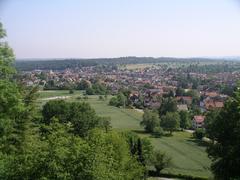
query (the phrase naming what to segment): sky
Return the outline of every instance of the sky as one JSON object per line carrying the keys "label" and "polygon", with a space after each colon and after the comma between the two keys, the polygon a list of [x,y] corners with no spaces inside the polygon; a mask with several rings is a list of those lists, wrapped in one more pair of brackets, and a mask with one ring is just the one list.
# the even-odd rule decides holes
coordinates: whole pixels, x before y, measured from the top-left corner
{"label": "sky", "polygon": [[240,56],[240,0],[130,0],[0,0],[0,20],[7,32],[7,38],[5,39],[13,49],[17,58],[89,58],[112,57],[135,56],[143,56],[160,57],[164,56],[173,57],[204,57],[209,56],[213,57],[228,56]]}

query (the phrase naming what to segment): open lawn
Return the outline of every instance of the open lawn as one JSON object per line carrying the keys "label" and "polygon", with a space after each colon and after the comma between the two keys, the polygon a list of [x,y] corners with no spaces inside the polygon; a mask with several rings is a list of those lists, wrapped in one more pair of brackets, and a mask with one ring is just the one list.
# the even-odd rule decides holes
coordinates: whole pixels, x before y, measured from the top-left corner
{"label": "open lawn", "polygon": [[88,99],[85,101],[87,102],[95,109],[96,113],[100,116],[107,116],[111,117],[111,124],[113,128],[121,130],[124,129],[133,130],[137,130],[142,129],[139,125],[140,121],[142,117],[142,114],[132,109],[124,109],[111,106],[108,105],[108,101],[111,97],[109,96],[107,100],[99,100],[99,96],[94,95],[92,96],[88,96]]}
{"label": "open lawn", "polygon": [[45,92],[40,92],[40,96],[38,100],[39,106],[43,105],[47,101],[46,98],[53,97],[70,96],[65,100],[70,101],[84,101],[89,102],[99,116],[107,116],[111,117],[111,124],[114,129],[121,130],[132,130],[138,133],[140,136],[149,138],[151,141],[155,149],[159,149],[166,152],[170,156],[172,157],[172,162],[171,167],[163,171],[165,173],[174,174],[178,174],[194,176],[199,177],[210,177],[211,173],[209,169],[210,165],[210,160],[207,156],[207,154],[204,147],[200,145],[192,138],[192,134],[188,132],[176,132],[172,134],[174,135],[169,137],[165,136],[160,138],[155,138],[148,134],[145,134],[142,127],[139,124],[142,117],[142,113],[137,111],[133,109],[125,109],[109,106],[108,102],[111,97],[112,96],[108,96],[107,100],[99,100],[99,96],[96,95],[90,96],[89,95],[87,100],[80,100],[76,97],[82,96],[81,92],[76,90],[74,94],[69,94],[68,91],[56,91],[52,92],[49,91]]}
{"label": "open lawn", "polygon": [[111,124],[113,128],[121,130],[123,129],[128,130],[138,130],[142,129],[139,125],[140,121],[142,117],[142,113],[140,113],[133,109],[124,109],[111,106],[108,105],[108,102],[111,97],[112,96],[108,96],[107,100],[99,100],[99,96],[97,95],[88,96],[88,99],[84,100],[79,100],[76,98],[82,96],[82,93],[79,91],[75,91],[75,93],[73,94],[69,94],[69,91],[59,90],[60,91],[56,91],[50,92],[52,91],[43,92],[45,91],[40,91],[39,94],[38,105],[41,106],[48,101],[52,99],[64,99],[68,101],[83,101],[87,102],[95,109],[96,113],[100,116],[107,116],[111,117]]}
{"label": "open lawn", "polygon": [[204,146],[200,145],[198,141],[193,138],[191,133],[187,132],[175,132],[174,131],[173,136],[166,136],[159,138],[155,138],[149,135],[143,134],[141,136],[149,138],[155,148],[163,151],[171,157],[172,157],[172,163],[169,169],[164,170],[164,173],[177,174],[188,175],[207,178],[212,175],[211,174],[210,169],[209,171],[211,161],[208,157]]}

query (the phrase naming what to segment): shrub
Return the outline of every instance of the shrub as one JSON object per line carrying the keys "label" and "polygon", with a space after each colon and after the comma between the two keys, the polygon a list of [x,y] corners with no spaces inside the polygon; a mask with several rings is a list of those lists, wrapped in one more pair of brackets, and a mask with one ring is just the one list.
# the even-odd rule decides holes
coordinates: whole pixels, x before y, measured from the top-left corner
{"label": "shrub", "polygon": [[153,133],[155,137],[161,137],[164,133],[163,129],[160,127],[156,127],[155,126],[154,131]]}
{"label": "shrub", "polygon": [[196,139],[200,139],[200,140],[204,137],[205,133],[204,129],[200,128],[196,129],[196,130],[193,134],[193,135]]}
{"label": "shrub", "polygon": [[160,172],[164,169],[168,167],[169,167],[169,166],[171,162],[171,158],[165,154],[165,153],[158,150],[159,151],[155,151],[153,157],[152,161],[152,165],[155,167],[156,171],[157,174],[160,175]]}
{"label": "shrub", "polygon": [[74,90],[72,88],[70,91],[69,89],[69,94],[74,94]]}

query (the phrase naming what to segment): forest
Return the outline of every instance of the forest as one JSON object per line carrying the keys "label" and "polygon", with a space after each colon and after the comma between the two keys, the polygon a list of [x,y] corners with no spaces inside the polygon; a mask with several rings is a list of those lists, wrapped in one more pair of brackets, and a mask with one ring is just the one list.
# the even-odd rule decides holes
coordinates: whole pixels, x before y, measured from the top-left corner
{"label": "forest", "polygon": [[15,66],[18,70],[23,71],[29,71],[38,69],[45,70],[63,70],[67,68],[78,68],[90,66],[103,65],[110,65],[115,66],[113,65],[130,64],[143,64],[172,63],[176,62],[187,63],[192,64],[190,63],[208,62],[206,63],[213,62],[223,62],[227,61],[223,59],[219,59],[197,58],[182,58],[162,57],[158,58],[146,57],[120,57],[118,58],[108,58],[86,59],[53,59],[33,60],[29,59],[23,60],[25,59],[18,60],[15,62]]}

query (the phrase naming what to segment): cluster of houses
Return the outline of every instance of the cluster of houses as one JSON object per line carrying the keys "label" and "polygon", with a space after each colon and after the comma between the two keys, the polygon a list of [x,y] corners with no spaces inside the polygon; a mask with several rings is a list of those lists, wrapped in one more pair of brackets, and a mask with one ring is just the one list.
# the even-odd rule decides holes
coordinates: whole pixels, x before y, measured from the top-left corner
{"label": "cluster of houses", "polygon": [[[199,73],[191,73],[185,74],[178,68],[174,68],[168,69],[170,67],[158,65],[150,68],[136,69],[134,70],[130,69],[116,69],[105,71],[100,69],[96,70],[94,66],[86,67],[75,69],[68,69],[61,71],[46,71],[36,70],[23,73],[23,81],[30,86],[36,84],[44,86],[52,80],[57,86],[61,86],[65,83],[75,84],[80,82],[81,80],[85,80],[89,82],[93,79],[97,79],[111,90],[111,94],[116,94],[121,88],[127,88],[131,90],[130,99],[133,103],[138,103],[140,100],[144,105],[144,107],[154,108],[158,108],[160,104],[159,98],[168,94],[171,92],[178,103],[177,107],[179,111],[182,110],[188,111],[193,102],[193,97],[189,96],[176,96],[176,90],[179,85],[176,77],[180,76],[187,76],[187,75],[200,80],[207,80],[212,85],[216,85],[220,83],[228,85],[232,85],[234,83],[240,78],[240,72],[230,73],[215,73],[209,78],[207,74]],[[194,90],[197,91],[200,99],[198,106],[202,112],[217,108],[222,108],[228,96],[220,93],[217,89],[212,89],[208,88],[208,85],[200,85]],[[204,116],[196,115],[193,119],[193,127],[198,128],[204,126]],[[193,84],[187,82],[187,90],[192,89]]]}

